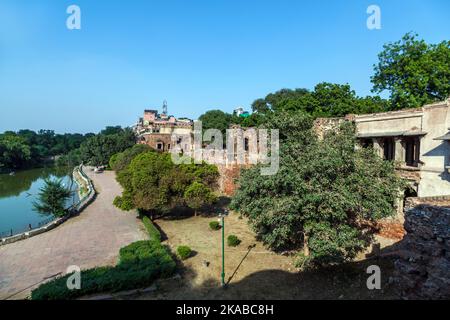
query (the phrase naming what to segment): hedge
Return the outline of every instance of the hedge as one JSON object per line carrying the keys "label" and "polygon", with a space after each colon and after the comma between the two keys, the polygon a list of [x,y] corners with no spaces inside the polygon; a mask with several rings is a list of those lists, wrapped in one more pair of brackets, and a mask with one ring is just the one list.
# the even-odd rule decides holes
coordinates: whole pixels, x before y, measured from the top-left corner
{"label": "hedge", "polygon": [[64,276],[43,284],[36,289],[32,291],[31,296],[32,300],[60,300],[73,299],[85,295],[103,292],[115,292],[148,286],[156,279],[168,277],[175,272],[176,265],[167,249],[158,242],[149,240],[151,241],[139,241],[120,249],[119,263],[114,267],[101,267],[81,271],[81,290],[69,290],[66,285],[69,275]]}
{"label": "hedge", "polygon": [[142,220],[143,223],[150,237],[150,240],[155,240],[153,241],[161,242],[161,233],[147,216],[144,216]]}

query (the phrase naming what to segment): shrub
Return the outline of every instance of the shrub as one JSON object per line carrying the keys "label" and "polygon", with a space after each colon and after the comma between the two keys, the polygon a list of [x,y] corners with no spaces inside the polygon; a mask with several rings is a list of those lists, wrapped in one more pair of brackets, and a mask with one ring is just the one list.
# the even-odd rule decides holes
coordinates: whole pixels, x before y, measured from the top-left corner
{"label": "shrub", "polygon": [[72,299],[89,294],[104,292],[114,292],[142,287],[150,285],[154,280],[172,275],[175,270],[176,265],[166,248],[156,241],[138,241],[127,246],[121,249],[119,253],[120,256],[118,265],[114,267],[103,267],[84,270],[81,273],[81,290],[68,290],[66,283],[69,275],[64,276],[43,284],[36,289],[32,291],[31,298],[34,300],[61,300]]}
{"label": "shrub", "polygon": [[220,223],[217,221],[211,221],[209,224],[210,229],[213,230],[219,230],[221,227]]}
{"label": "shrub", "polygon": [[177,252],[181,259],[184,260],[188,259],[192,254],[192,251],[190,247],[186,246],[180,246],[177,248]]}
{"label": "shrub", "polygon": [[131,197],[124,193],[123,196],[119,196],[115,197],[114,202],[113,200],[113,205],[120,209],[124,211],[130,211],[135,208],[134,207]]}
{"label": "shrub", "polygon": [[150,237],[150,240],[154,241],[161,242],[161,233],[147,216],[144,216],[142,220],[143,223]]}
{"label": "shrub", "polygon": [[227,242],[228,246],[234,247],[238,246],[241,242],[241,241],[237,236],[233,235],[229,235],[227,239]]}

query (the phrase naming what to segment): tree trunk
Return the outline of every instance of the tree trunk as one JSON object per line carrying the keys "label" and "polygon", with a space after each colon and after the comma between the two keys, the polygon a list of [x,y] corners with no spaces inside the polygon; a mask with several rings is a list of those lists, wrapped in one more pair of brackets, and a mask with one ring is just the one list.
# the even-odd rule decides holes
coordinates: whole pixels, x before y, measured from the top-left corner
{"label": "tree trunk", "polygon": [[305,233],[304,232],[304,237],[303,250],[304,256],[308,257],[310,254],[309,245],[308,247],[308,242],[309,236]]}

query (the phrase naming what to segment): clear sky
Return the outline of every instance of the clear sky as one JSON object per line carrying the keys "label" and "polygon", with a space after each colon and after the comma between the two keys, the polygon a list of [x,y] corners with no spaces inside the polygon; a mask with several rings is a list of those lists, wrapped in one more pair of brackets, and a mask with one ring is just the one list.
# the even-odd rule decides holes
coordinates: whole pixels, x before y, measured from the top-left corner
{"label": "clear sky", "polygon": [[[0,0],[0,131],[22,129],[53,129],[59,132],[96,132],[107,125],[132,125],[146,108],[160,108],[164,100],[168,100],[169,114],[196,118],[206,110],[217,108],[230,112],[239,105],[249,109],[254,100],[282,88],[312,88],[319,82],[349,83],[358,95],[370,95],[372,68],[384,43],[398,40],[408,31],[415,31],[430,44],[450,39],[449,0],[316,0],[312,1],[296,0],[141,0]],[[382,30],[367,30],[367,6],[377,4],[381,9]],[[77,4],[81,9],[81,30],[68,30],[66,26],[67,6]]]}

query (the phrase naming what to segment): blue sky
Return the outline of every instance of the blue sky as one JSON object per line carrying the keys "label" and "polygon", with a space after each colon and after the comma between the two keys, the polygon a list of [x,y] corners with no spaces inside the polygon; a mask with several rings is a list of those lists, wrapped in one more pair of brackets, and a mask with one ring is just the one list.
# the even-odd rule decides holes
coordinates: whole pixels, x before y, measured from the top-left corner
{"label": "blue sky", "polygon": [[[0,0],[0,131],[28,128],[36,130],[43,128],[64,132],[95,132],[107,125],[132,125],[146,108],[160,108],[164,99],[168,100],[170,114],[195,118],[207,110],[217,108],[230,112],[238,105],[249,109],[254,100],[282,88],[312,88],[319,82],[349,83],[358,95],[370,95],[372,68],[384,43],[397,40],[408,31],[415,31],[430,44],[450,39],[448,20],[449,0],[370,0],[317,0],[313,1],[263,0],[129,0]],[[71,30],[66,29],[67,7],[72,4],[79,5],[82,15],[82,30]],[[382,30],[367,30],[367,7],[372,4],[380,5],[382,15]]]}

